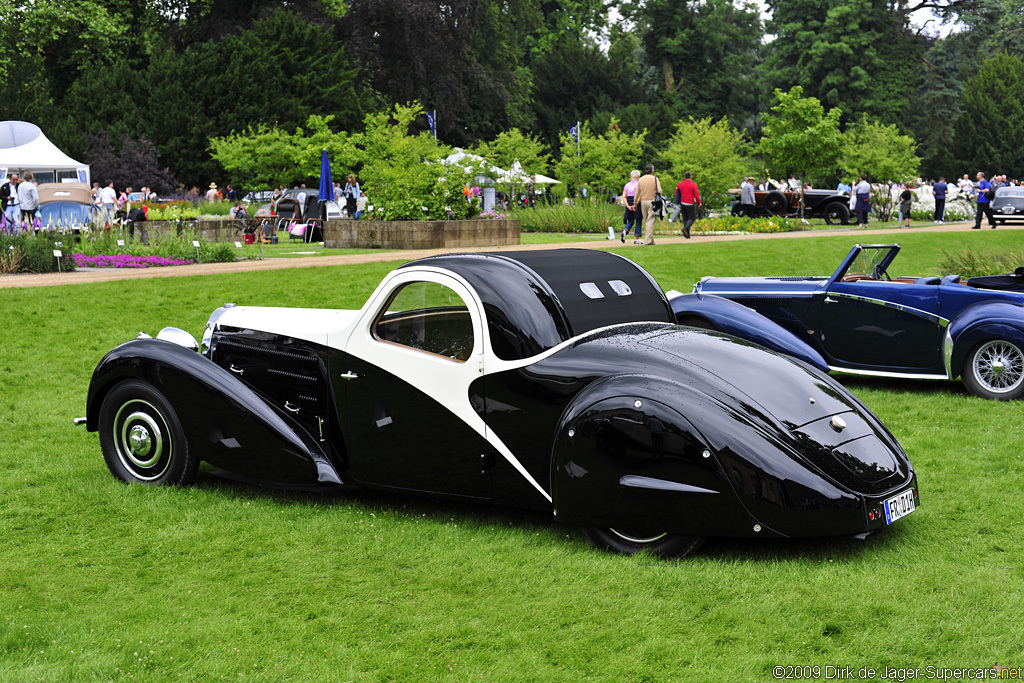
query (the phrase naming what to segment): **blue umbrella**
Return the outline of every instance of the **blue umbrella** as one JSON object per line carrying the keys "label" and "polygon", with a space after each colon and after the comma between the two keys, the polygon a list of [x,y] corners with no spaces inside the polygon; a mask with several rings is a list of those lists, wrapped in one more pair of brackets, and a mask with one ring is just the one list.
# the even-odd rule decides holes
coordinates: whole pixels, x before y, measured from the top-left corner
{"label": "blue umbrella", "polygon": [[[325,221],[327,216],[326,202],[335,200],[333,195],[334,191],[330,165],[326,148],[323,148],[322,153],[318,196],[320,211],[320,218]],[[307,226],[306,230],[307,234],[313,231]]]}

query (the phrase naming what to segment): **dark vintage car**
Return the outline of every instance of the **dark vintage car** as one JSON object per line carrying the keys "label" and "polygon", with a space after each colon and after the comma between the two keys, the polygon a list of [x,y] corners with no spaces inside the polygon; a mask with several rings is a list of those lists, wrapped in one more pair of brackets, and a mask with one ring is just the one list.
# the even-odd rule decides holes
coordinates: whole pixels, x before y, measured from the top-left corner
{"label": "dark vintage car", "polygon": [[1024,221],[1024,187],[1016,186],[1004,186],[996,189],[991,205],[993,213],[993,225],[1015,221]]}
{"label": "dark vintage car", "polygon": [[[750,307],[793,333],[821,355],[832,370],[856,374],[950,380],[960,377],[968,391],[983,398],[1007,400],[1024,395],[1024,291],[1024,278],[1012,274],[990,278],[973,278],[964,284],[958,275],[915,277],[894,275],[892,264],[900,249],[898,244],[855,245],[833,274],[824,276],[786,277],[704,278],[694,286],[694,294],[711,300],[721,296]],[[697,311],[693,303],[680,298],[672,303],[678,315],[695,315],[713,325],[716,317]]]}
{"label": "dark vintage car", "polygon": [[870,411],[832,378],[803,362],[728,335],[676,325],[668,300],[648,273],[629,260],[603,251],[571,250],[435,256],[411,262],[388,274],[361,310],[322,310],[223,306],[212,313],[199,346],[186,332],[173,328],[117,346],[100,361],[89,386],[86,425],[98,434],[109,471],[125,482],[186,485],[195,479],[200,460],[244,478],[299,486],[359,487],[463,499],[551,512],[560,522],[583,526],[594,545],[628,553],[645,549],[664,555],[687,555],[707,536],[768,537],[867,536],[914,510],[919,502],[915,472],[896,439]]}
{"label": "dark vintage car", "polygon": [[[822,190],[808,189],[803,192],[804,211],[803,215],[807,218],[822,218],[830,225],[848,224],[851,215],[849,195],[833,190]],[[775,216],[786,217],[799,217],[801,192],[774,189],[769,191],[755,191],[755,217]],[[739,189],[728,190],[735,202],[732,207],[732,215],[743,215],[743,210],[739,202]]]}

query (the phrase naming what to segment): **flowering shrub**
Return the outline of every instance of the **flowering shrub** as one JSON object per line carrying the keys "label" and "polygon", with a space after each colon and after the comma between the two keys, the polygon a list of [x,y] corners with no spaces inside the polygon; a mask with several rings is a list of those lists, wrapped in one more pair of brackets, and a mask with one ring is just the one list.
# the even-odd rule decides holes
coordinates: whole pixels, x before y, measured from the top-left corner
{"label": "flowering shrub", "polygon": [[[43,231],[34,236],[21,234],[17,235],[8,235],[0,234],[0,273],[32,272],[37,273],[75,270],[74,262],[67,248],[68,237]],[[63,254],[59,260],[53,253],[57,249]]]}
{"label": "flowering shrub", "polygon": [[194,263],[194,259],[171,258],[160,256],[137,256],[129,254],[103,255],[88,256],[77,252],[73,256],[76,267],[109,268],[141,268],[165,266],[188,265]]}
{"label": "flowering shrub", "polygon": [[777,217],[749,219],[751,218],[730,215],[698,219],[692,229],[698,233],[731,232],[754,233],[777,233],[802,230],[801,224],[796,220]]}
{"label": "flowering shrub", "polygon": [[509,218],[509,214],[500,212],[496,209],[492,209],[481,213],[479,217],[483,219],[500,220],[505,220]]}

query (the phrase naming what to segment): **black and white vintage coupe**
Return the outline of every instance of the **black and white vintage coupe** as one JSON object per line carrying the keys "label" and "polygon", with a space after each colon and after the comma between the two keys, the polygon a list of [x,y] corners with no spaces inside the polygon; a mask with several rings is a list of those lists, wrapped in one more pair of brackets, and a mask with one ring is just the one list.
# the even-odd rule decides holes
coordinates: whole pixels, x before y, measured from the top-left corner
{"label": "black and white vintage coupe", "polygon": [[190,484],[202,461],[244,477],[281,484],[392,490],[549,511],[561,522],[583,526],[594,545],[630,554],[644,549],[663,555],[687,555],[707,536],[762,537],[867,536],[917,509],[917,479],[908,458],[887,428],[846,389],[811,364],[725,334],[678,325],[668,301],[655,280],[635,263],[611,253],[583,250],[442,255],[413,261],[388,274],[360,311],[222,306],[210,316],[201,345],[176,327],[124,343],[108,353],[95,370],[88,393],[86,427],[97,432],[109,471],[124,482]]}

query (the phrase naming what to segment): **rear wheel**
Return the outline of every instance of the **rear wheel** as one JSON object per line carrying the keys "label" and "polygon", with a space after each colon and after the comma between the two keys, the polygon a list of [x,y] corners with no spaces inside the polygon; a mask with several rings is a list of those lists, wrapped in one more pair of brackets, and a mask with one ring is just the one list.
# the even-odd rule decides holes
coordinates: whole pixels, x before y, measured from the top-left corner
{"label": "rear wheel", "polygon": [[962,381],[970,393],[983,398],[995,400],[1012,400],[1024,394],[1024,354],[1018,346],[1006,340],[992,340],[978,345],[970,352],[962,372]]}
{"label": "rear wheel", "polygon": [[846,224],[849,219],[849,211],[848,206],[840,202],[831,202],[826,208],[824,214],[825,221],[829,225],[835,225]]}
{"label": "rear wheel", "polygon": [[635,532],[619,529],[588,527],[584,531],[592,545],[597,548],[610,550],[621,554],[632,555],[646,550],[657,556],[683,558],[695,552],[704,541],[704,537],[696,536],[687,536],[669,533]]}
{"label": "rear wheel", "polygon": [[101,448],[108,468],[115,477],[129,483],[189,485],[196,479],[199,460],[190,453],[182,427],[172,406],[156,388],[144,381],[126,380],[115,386],[103,401],[99,416],[99,432]]}
{"label": "rear wheel", "polygon": [[788,203],[786,197],[783,193],[776,190],[769,193],[765,199],[764,205],[766,212],[772,215],[779,215],[787,213]]}

